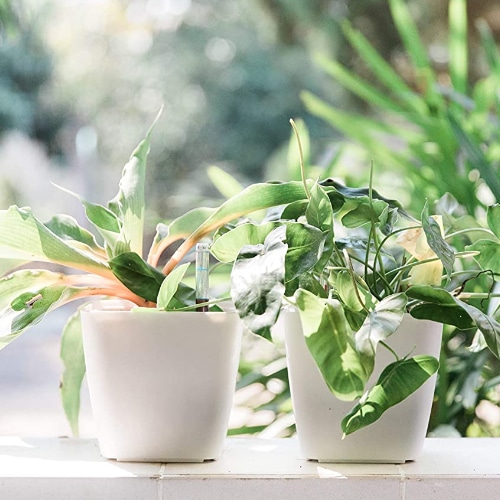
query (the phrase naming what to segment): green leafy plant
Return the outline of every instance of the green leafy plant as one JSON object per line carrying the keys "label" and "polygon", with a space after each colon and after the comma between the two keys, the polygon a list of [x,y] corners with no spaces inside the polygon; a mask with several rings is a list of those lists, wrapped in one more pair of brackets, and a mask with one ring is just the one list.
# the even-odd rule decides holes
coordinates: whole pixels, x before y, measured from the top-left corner
{"label": "green leafy plant", "polygon": [[[45,223],[40,221],[29,208],[13,206],[0,212],[0,268],[4,276],[0,279],[0,350],[8,345],[29,327],[38,323],[51,311],[67,303],[96,296],[111,297],[128,300],[140,309],[193,310],[197,308],[195,290],[182,281],[187,270],[190,252],[197,242],[212,235],[219,228],[250,213],[291,202],[306,197],[301,182],[255,184],[248,187],[214,208],[199,207],[189,211],[167,224],[160,223],[147,256],[143,256],[145,207],[146,163],[150,145],[151,127],[145,138],[133,152],[123,171],[118,194],[105,206],[89,202],[78,196],[94,232],[88,231],[69,215],[56,215]],[[74,433],[78,434],[78,417],[80,402],[80,388],[85,372],[85,367],[78,314],[69,319],[63,333],[61,351],[64,367],[61,389],[64,408]],[[163,265],[159,265],[161,257],[174,243],[180,244]]]}
{"label": "green leafy plant", "polygon": [[[449,0],[448,71],[437,71],[434,67],[405,0],[388,0],[393,20],[401,39],[403,51],[411,78],[406,80],[374,47],[361,32],[347,22],[343,23],[343,34],[369,72],[370,78],[364,78],[337,61],[319,56],[316,61],[332,79],[369,106],[367,114],[376,114],[376,119],[332,105],[310,92],[303,92],[303,100],[310,112],[329,123],[349,140],[358,144],[371,160],[398,175],[406,190],[436,199],[448,191],[471,214],[500,199],[498,131],[500,104],[497,92],[500,74],[500,56],[489,28],[483,21],[477,24],[482,43],[482,56],[489,71],[475,83],[469,82],[468,53],[468,30],[466,0]],[[408,202],[420,199],[411,195]]]}
{"label": "green leafy plant", "polygon": [[[495,253],[499,251],[500,235],[498,228],[500,205],[489,207],[488,228],[470,226],[468,232],[480,235],[474,244],[458,251],[449,243],[461,240],[465,231],[446,233],[441,218],[430,215],[426,205],[419,221],[409,215],[398,201],[385,198],[371,188],[348,188],[331,179],[318,182],[303,178],[305,197],[283,206],[279,215],[262,223],[246,222],[217,235],[212,250],[220,260],[234,261],[231,294],[236,308],[248,328],[264,338],[271,339],[271,329],[279,316],[283,303],[292,303],[299,311],[307,345],[329,389],[340,400],[358,401],[342,423],[343,433],[348,434],[368,425],[380,417],[385,410],[405,399],[438,370],[438,360],[430,356],[395,355],[394,362],[387,366],[373,387],[366,387],[374,366],[377,347],[388,347],[384,340],[395,334],[406,313],[418,319],[428,319],[459,328],[480,330],[493,355],[500,358],[500,325],[494,318],[468,302],[476,295],[463,292],[469,284],[493,272],[488,255],[482,248],[487,247]],[[489,298],[492,278],[480,295]]]}

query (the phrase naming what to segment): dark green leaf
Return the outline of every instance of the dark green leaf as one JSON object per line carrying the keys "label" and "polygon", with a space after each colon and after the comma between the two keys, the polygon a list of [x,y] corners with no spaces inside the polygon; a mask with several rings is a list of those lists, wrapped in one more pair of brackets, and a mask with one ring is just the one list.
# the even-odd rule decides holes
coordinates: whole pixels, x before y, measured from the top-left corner
{"label": "dark green leaf", "polygon": [[286,271],[285,280],[287,282],[292,280],[301,274],[311,269],[317,264],[323,253],[325,238],[324,233],[315,227],[306,224],[296,223],[286,223],[286,240],[288,247],[285,260],[285,267]]}
{"label": "dark green leaf", "polygon": [[156,302],[160,288],[165,276],[153,267],[149,265],[137,254],[133,252],[127,252],[119,255],[110,260],[109,264],[115,276],[130,290],[144,299],[152,302]]}
{"label": "dark green leaf", "polygon": [[412,394],[421,386],[437,371],[439,364],[434,357],[422,355],[406,359],[402,359],[388,365],[382,372],[377,382],[342,421],[341,426],[345,435],[350,434],[378,420],[386,410],[402,401]]}

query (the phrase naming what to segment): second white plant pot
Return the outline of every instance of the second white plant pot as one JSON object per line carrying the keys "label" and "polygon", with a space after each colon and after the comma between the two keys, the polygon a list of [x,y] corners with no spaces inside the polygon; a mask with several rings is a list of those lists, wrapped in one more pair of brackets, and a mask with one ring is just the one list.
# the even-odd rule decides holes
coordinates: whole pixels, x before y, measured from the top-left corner
{"label": "second white plant pot", "polygon": [[[306,345],[298,311],[284,311],[285,337],[291,392],[297,432],[301,450],[304,457],[322,462],[364,462],[400,463],[417,458],[422,449],[428,425],[435,387],[435,375],[403,402],[387,410],[378,421],[342,439],[341,420],[351,410],[355,403],[338,400],[329,390]],[[417,320],[407,315],[398,331],[386,341],[400,356],[426,354],[439,358],[442,334],[442,325],[434,322]],[[375,369],[370,381],[370,386],[376,381],[383,368],[395,359],[393,355],[380,345],[377,350]]]}
{"label": "second white plant pot", "polygon": [[83,339],[90,396],[100,449],[103,456],[121,461],[196,462],[218,458],[223,448],[236,383],[242,331],[237,313],[199,312],[163,312],[159,311],[135,312],[128,310],[83,310],[82,315]]}

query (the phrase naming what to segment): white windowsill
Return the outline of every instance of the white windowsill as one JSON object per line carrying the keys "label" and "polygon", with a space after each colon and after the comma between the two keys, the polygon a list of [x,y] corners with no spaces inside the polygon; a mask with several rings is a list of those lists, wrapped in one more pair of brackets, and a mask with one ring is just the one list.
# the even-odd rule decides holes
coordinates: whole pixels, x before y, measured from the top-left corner
{"label": "white windowsill", "polygon": [[20,500],[28,499],[47,500],[72,499],[138,500],[197,499],[210,500],[303,499],[323,498],[336,499],[404,500],[431,499],[447,500],[492,498],[500,483],[500,440],[493,438],[471,439],[427,439],[423,453],[418,461],[401,465],[383,464],[322,464],[302,459],[296,439],[249,439],[229,438],[220,460],[198,464],[168,464],[124,463],[106,460],[100,457],[96,441],[88,439],[34,439],[11,437],[0,437],[0,498]]}

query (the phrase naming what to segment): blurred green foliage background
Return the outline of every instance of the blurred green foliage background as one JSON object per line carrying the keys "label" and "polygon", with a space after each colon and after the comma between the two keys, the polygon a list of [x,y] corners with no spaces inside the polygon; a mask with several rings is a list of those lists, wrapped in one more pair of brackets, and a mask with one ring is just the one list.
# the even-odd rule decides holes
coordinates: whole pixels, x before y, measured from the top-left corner
{"label": "blurred green foliage background", "polygon": [[[371,160],[375,165],[375,187],[388,196],[399,196],[415,210],[421,210],[427,197],[432,203],[450,190],[458,201],[453,216],[482,217],[485,205],[495,201],[500,158],[499,119],[500,58],[495,45],[500,39],[500,6],[496,0],[409,0],[403,3],[409,10],[425,54],[431,77],[431,88],[423,86],[419,68],[391,8],[398,3],[391,0],[257,0],[26,0],[19,2],[0,0],[0,205],[30,205],[42,216],[77,209],[50,185],[50,180],[83,194],[89,200],[101,202],[113,197],[116,183],[128,155],[162,105],[165,110],[153,136],[148,185],[151,232],[158,221],[173,218],[187,208],[212,203],[221,195],[210,181],[205,169],[215,163],[243,183],[293,177],[288,156],[289,118],[302,119],[310,134],[309,168],[360,185],[366,184]],[[473,332],[447,332],[432,427],[443,434],[500,435],[499,366],[484,353],[467,350]],[[260,339],[247,338],[236,402],[238,409],[232,433],[262,432],[268,435],[286,435],[294,431],[282,345],[264,345]],[[360,33],[398,77],[380,78],[381,63],[370,66],[370,57],[353,42],[352,32]],[[462,30],[457,43],[450,40],[451,20]],[[469,62],[460,70],[456,65],[464,58]],[[401,98],[401,87],[412,93]]]}

